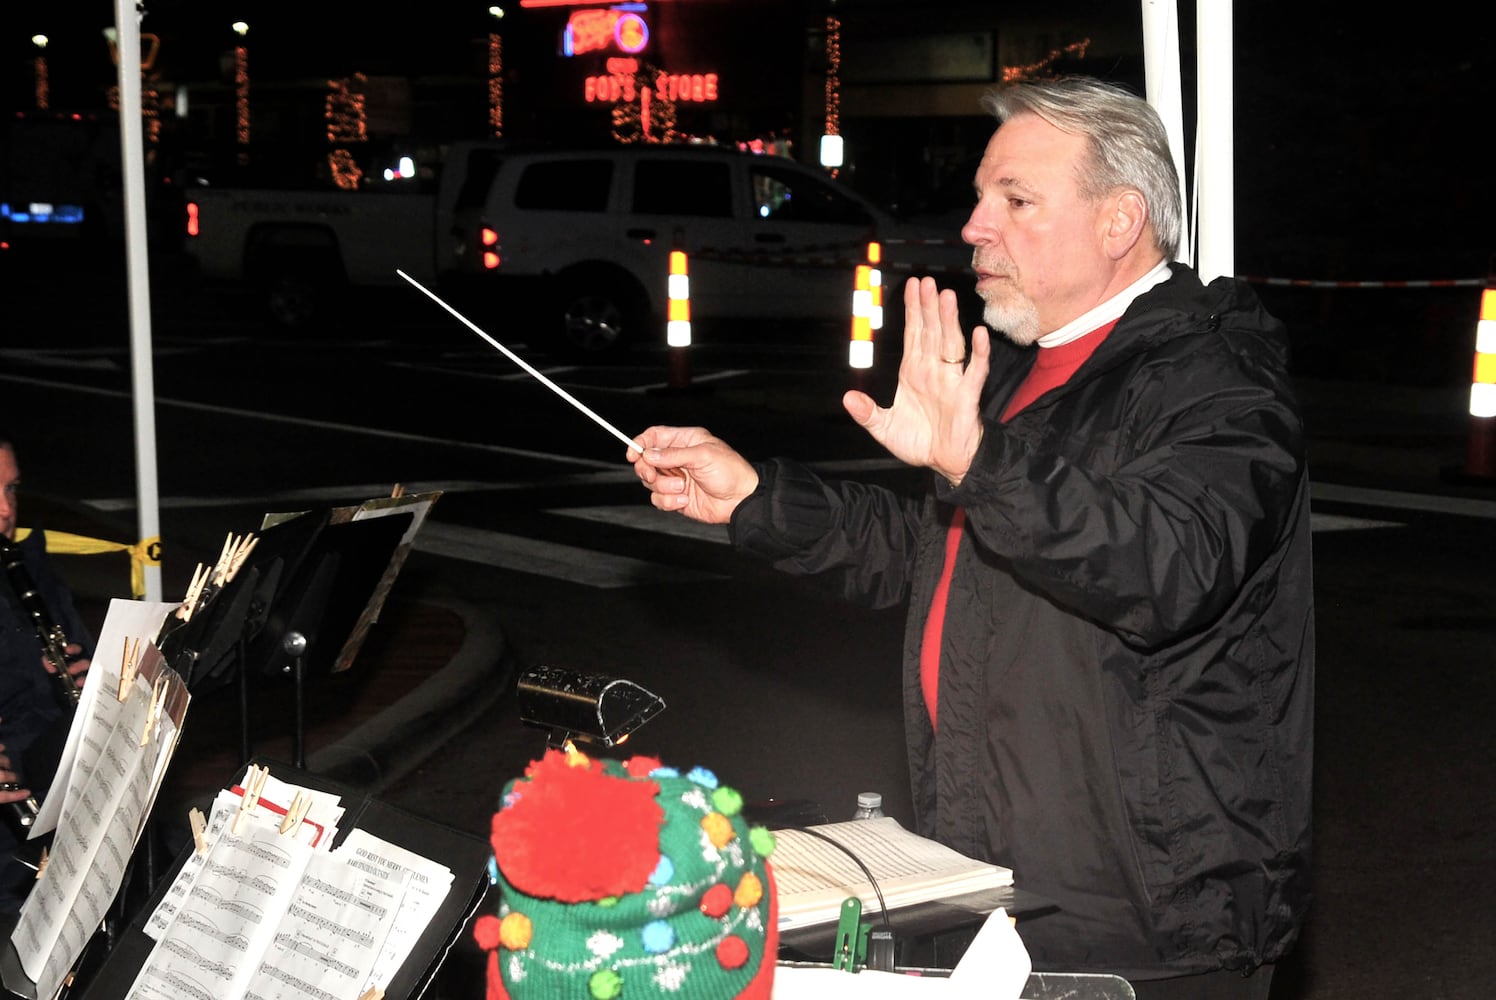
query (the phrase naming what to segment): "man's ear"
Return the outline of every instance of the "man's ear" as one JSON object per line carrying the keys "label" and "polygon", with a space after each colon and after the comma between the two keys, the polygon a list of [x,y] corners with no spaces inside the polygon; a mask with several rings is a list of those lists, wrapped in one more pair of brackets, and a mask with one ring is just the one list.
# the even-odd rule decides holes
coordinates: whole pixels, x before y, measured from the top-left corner
{"label": "man's ear", "polygon": [[1105,251],[1111,259],[1118,260],[1126,256],[1143,236],[1148,222],[1148,211],[1146,201],[1137,190],[1125,189],[1108,199],[1106,213],[1103,218],[1102,240]]}

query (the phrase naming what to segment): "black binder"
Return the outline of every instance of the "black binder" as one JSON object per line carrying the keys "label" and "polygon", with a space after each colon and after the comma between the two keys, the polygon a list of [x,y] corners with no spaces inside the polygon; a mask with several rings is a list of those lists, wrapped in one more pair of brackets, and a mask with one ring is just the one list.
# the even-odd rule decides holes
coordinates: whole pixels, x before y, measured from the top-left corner
{"label": "black binder", "polygon": [[[338,783],[275,761],[255,761],[288,782],[340,795],[345,809],[335,846],[341,843],[348,831],[355,827],[447,866],[453,873],[453,882],[446,898],[385,990],[386,1000],[415,1000],[428,989],[448,954],[483,901],[489,889],[488,862],[492,851],[484,838],[418,816],[368,796],[359,795]],[[87,974],[87,959],[80,963],[87,978],[80,995],[85,1000],[115,1000],[126,996],[155,944],[143,929],[194,848],[189,842],[143,908],[126,927],[96,973]],[[7,933],[0,965],[19,962]],[[247,766],[236,775],[233,783],[241,783],[247,772]]]}

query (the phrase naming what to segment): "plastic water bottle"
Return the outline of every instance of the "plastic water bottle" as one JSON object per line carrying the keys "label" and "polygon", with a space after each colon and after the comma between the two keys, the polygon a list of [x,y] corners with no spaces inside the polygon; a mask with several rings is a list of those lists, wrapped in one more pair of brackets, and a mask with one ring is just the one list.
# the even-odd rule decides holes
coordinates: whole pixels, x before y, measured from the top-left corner
{"label": "plastic water bottle", "polygon": [[881,793],[876,792],[859,792],[857,798],[857,805],[853,815],[854,820],[873,819],[883,817]]}

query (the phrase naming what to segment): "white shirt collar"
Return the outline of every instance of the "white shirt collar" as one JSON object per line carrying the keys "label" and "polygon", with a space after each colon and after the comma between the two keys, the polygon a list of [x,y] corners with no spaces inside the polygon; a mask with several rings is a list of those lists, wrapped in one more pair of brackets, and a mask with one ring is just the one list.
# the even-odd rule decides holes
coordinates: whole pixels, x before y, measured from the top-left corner
{"label": "white shirt collar", "polygon": [[1131,285],[1060,328],[1039,338],[1036,343],[1043,349],[1062,345],[1094,331],[1107,323],[1120,318],[1135,299],[1170,276],[1169,264],[1166,258]]}

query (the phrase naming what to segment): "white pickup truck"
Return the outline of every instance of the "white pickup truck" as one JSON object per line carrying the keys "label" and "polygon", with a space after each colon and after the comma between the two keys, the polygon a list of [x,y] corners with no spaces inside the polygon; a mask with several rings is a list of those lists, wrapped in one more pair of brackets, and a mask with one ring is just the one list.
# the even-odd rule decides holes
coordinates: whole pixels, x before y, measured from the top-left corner
{"label": "white pickup truck", "polygon": [[473,320],[537,323],[554,338],[548,346],[573,355],[601,357],[663,333],[671,249],[688,253],[692,321],[850,318],[854,268],[865,260],[869,240],[882,241],[885,284],[915,272],[951,278],[966,271],[970,253],[951,232],[911,228],[818,170],[781,158],[706,146],[625,146],[586,150],[517,150],[489,141],[450,146],[432,193],[271,191],[198,187],[189,194],[187,250],[203,279],[252,283],[274,321],[292,327],[313,323],[332,295],[351,288],[400,285],[397,267],[433,289]]}

